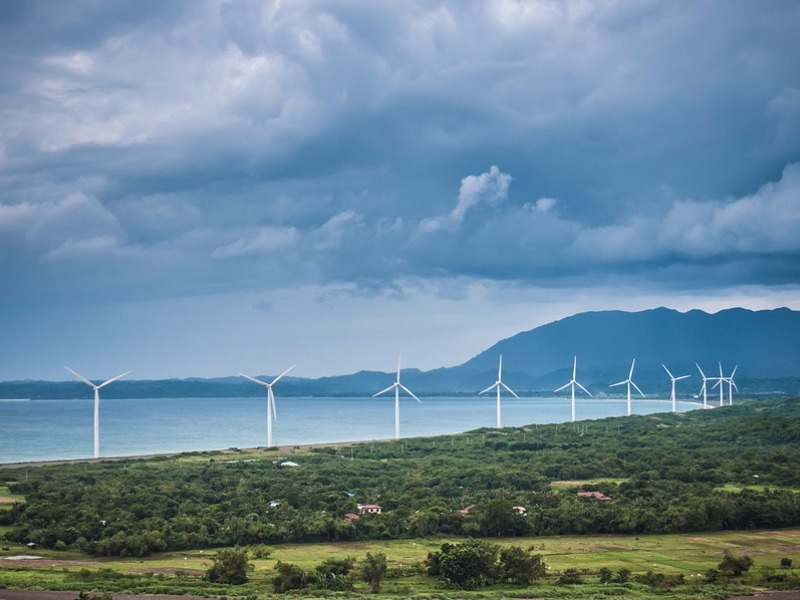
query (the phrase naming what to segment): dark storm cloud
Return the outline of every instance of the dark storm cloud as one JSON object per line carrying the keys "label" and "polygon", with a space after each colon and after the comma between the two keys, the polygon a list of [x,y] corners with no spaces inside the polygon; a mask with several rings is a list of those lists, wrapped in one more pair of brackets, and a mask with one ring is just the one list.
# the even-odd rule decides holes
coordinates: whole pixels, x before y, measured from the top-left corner
{"label": "dark storm cloud", "polygon": [[353,282],[373,291],[402,277],[510,280],[533,286],[600,284],[618,280],[686,289],[716,285],[797,283],[798,162],[800,158],[800,7],[795,3],[575,3],[499,1],[429,2],[31,2],[2,4],[0,47],[6,67],[0,76],[0,276],[15,284],[3,303],[11,306],[32,290],[59,289],[78,303],[103,279],[102,298],[163,297],[306,283]]}

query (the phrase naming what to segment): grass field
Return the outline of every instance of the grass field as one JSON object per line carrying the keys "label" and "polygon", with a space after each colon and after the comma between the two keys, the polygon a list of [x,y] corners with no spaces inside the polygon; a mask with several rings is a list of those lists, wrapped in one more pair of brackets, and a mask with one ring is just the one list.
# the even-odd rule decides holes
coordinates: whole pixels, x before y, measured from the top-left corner
{"label": "grass field", "polygon": [[[721,532],[702,534],[621,536],[569,536],[489,540],[502,545],[532,547],[546,558],[550,570],[549,585],[537,584],[535,597],[565,598],[578,597],[589,598],[626,595],[640,599],[655,597],[687,598],[719,596],[722,591],[704,584],[702,574],[719,563],[725,550],[754,559],[753,575],[746,586],[727,587],[727,593],[744,593],[758,584],[758,571],[777,568],[782,558],[790,558],[796,566],[800,561],[800,528],[784,530]],[[204,594],[213,596],[240,595],[251,597],[268,592],[276,561],[293,563],[310,570],[328,558],[351,556],[361,560],[367,552],[384,552],[390,568],[419,563],[446,542],[463,542],[464,538],[456,539],[432,539],[276,545],[269,559],[253,560],[254,570],[246,587],[227,587],[200,581],[215,550],[164,553],[145,558],[95,558],[71,552],[29,551],[23,545],[12,545],[8,551],[0,552],[0,588],[76,589],[76,576],[89,570],[107,578],[111,571],[143,581],[166,587],[147,588],[152,593]],[[421,574],[384,580],[381,596],[438,598],[483,597],[491,598],[532,597],[520,588],[508,586],[467,593],[443,592],[435,579]],[[639,584],[619,590],[597,587],[597,571],[603,566],[615,571],[626,568],[636,575],[650,571],[667,575],[681,574],[694,586],[675,588],[667,594]],[[568,588],[553,585],[557,574],[570,566],[582,572],[588,585]],[[36,554],[39,560],[8,560],[8,556]],[[112,591],[123,591],[129,584],[111,580],[111,585],[123,585]]]}
{"label": "grass field", "polygon": [[[531,546],[545,558],[555,572],[570,567],[595,571],[603,566],[615,570],[625,567],[633,572],[653,571],[688,575],[701,573],[719,563],[724,550],[752,556],[756,566],[777,567],[784,556],[800,564],[800,529],[763,531],[719,532],[704,534],[620,536],[577,536],[492,539],[501,545]],[[253,560],[257,572],[271,571],[278,560],[310,568],[331,557],[353,556],[359,558],[368,552],[385,552],[391,566],[408,565],[425,560],[428,553],[438,550],[442,543],[465,541],[461,539],[428,539],[282,545],[272,547],[274,551],[268,560]],[[35,562],[0,561],[2,567],[37,568],[51,563],[67,569],[86,567],[88,563],[129,572],[172,570],[200,571],[206,568],[213,550],[164,553],[145,558],[93,558],[71,553],[44,550],[34,552],[45,559]],[[5,555],[28,552],[23,546],[15,545]]]}

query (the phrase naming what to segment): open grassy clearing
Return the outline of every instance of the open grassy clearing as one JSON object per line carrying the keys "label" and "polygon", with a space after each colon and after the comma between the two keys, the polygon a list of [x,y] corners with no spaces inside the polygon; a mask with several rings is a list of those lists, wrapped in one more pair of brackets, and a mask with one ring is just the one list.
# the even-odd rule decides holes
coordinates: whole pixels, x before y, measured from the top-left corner
{"label": "open grassy clearing", "polygon": [[[764,531],[720,532],[704,534],[623,536],[567,536],[490,540],[502,545],[531,546],[545,557],[553,572],[572,567],[594,571],[604,566],[614,570],[626,568],[637,574],[650,570],[670,574],[696,574],[718,565],[724,550],[752,556],[756,567],[777,567],[784,556],[800,564],[800,529]],[[277,561],[293,563],[305,568],[312,568],[328,558],[351,556],[361,558],[368,552],[385,552],[391,567],[396,567],[424,561],[429,552],[437,551],[444,542],[459,543],[465,540],[458,538],[432,539],[276,545],[270,559],[252,560],[256,568],[254,576],[258,578],[271,573]],[[44,559],[37,561],[0,561],[1,568],[36,569],[55,565],[68,571],[86,567],[88,563],[129,573],[185,571],[189,573],[204,571],[208,566],[213,550],[164,553],[145,558],[93,558],[68,552],[36,551]],[[3,554],[28,553],[22,546],[12,546],[11,551]]]}
{"label": "open grassy clearing", "polygon": [[593,479],[581,480],[570,480],[554,481],[550,483],[550,487],[561,488],[570,488],[579,487],[587,485],[597,485],[605,483],[618,484],[628,481],[628,478],[591,478]]}
{"label": "open grassy clearing", "polygon": [[24,496],[22,495],[12,493],[6,485],[0,485],[0,510],[8,509],[14,504],[20,502],[24,502],[25,500]]}

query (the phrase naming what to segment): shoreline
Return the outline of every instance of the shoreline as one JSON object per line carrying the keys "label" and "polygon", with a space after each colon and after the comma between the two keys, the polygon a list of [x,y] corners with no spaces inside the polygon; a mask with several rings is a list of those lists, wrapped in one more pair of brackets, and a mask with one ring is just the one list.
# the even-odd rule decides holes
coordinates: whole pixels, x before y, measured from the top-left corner
{"label": "shoreline", "polygon": [[[270,449],[265,446],[238,448],[191,450],[172,452],[117,456],[43,460],[0,463],[0,470],[9,470],[23,468],[31,468],[89,463],[116,462],[131,460],[146,460],[160,458],[173,458],[185,455],[198,455],[208,453],[215,453],[233,455],[243,452],[272,452],[277,453],[281,452],[288,453],[300,449],[304,450],[313,448],[350,446],[356,444],[382,443],[396,441],[390,438],[383,439],[357,440],[339,442],[298,444],[276,446]],[[415,438],[402,438],[408,440]]]}

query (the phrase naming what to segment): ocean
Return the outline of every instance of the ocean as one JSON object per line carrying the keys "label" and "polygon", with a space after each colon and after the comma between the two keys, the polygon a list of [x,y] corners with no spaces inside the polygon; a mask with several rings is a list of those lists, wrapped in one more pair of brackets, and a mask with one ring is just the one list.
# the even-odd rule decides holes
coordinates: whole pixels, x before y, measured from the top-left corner
{"label": "ocean", "polygon": [[[266,445],[266,399],[262,398],[240,398],[100,399],[100,455],[113,457],[262,446]],[[19,462],[90,458],[93,454],[93,399],[0,400],[0,464]],[[278,419],[273,424],[273,443],[280,446],[388,439],[394,436],[394,400],[392,396],[377,398],[351,397],[285,397],[276,397]],[[495,397],[440,397],[422,398],[422,404],[401,396],[400,435],[404,438],[456,433],[495,425]],[[570,401],[568,397],[544,398],[502,399],[503,426],[566,422],[570,420]],[[577,420],[625,415],[625,398],[585,399],[576,399]],[[637,414],[668,412],[672,406],[668,400],[633,400],[633,412]],[[678,402],[679,412],[699,408],[696,402]]]}

